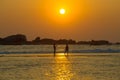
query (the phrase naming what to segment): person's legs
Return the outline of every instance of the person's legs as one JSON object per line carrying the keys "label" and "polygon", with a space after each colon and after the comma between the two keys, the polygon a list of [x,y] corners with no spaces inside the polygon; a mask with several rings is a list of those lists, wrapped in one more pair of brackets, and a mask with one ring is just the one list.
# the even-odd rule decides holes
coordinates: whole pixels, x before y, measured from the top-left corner
{"label": "person's legs", "polygon": [[65,49],[64,56],[66,52],[66,51]]}
{"label": "person's legs", "polygon": [[68,55],[68,49],[67,51],[67,57]]}
{"label": "person's legs", "polygon": [[54,57],[56,53],[56,50],[54,50]]}

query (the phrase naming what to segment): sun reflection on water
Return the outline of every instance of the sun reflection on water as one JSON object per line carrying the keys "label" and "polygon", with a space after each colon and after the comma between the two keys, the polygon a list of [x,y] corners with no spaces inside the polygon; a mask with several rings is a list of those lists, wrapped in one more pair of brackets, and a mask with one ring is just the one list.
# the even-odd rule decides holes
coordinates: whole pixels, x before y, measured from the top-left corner
{"label": "sun reflection on water", "polygon": [[65,55],[63,54],[65,53],[59,53],[55,58],[55,62],[56,62],[55,66],[53,70],[55,71],[55,80],[71,80],[71,79],[73,75],[73,73],[71,71],[71,65],[69,61]]}

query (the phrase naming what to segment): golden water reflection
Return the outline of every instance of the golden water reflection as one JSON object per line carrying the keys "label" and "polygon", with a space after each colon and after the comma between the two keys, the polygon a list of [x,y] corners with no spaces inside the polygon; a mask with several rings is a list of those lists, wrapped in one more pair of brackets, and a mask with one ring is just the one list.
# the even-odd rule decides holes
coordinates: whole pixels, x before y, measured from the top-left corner
{"label": "golden water reflection", "polygon": [[73,73],[71,71],[71,65],[67,57],[67,56],[64,55],[64,53],[62,53],[58,54],[55,58],[55,62],[56,62],[55,66],[53,70],[55,71],[55,80],[71,80],[71,79],[73,75]]}

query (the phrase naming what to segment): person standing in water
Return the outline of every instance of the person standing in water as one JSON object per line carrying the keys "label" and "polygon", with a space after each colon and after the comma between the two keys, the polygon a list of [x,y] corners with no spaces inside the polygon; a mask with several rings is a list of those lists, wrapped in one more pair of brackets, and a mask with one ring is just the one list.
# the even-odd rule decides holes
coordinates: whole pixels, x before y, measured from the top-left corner
{"label": "person standing in water", "polygon": [[64,55],[66,52],[68,56],[69,48],[68,43],[67,45],[66,43],[65,51]]}
{"label": "person standing in water", "polygon": [[56,45],[55,42],[53,46],[54,52],[54,57],[56,53]]}

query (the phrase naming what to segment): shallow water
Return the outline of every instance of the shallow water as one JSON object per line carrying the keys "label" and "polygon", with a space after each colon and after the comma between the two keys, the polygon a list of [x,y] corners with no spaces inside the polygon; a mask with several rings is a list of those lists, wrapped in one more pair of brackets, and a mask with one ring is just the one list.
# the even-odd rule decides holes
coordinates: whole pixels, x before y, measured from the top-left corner
{"label": "shallow water", "polygon": [[[0,45],[0,54],[14,54],[12,53],[17,54],[28,54],[32,53],[31,54],[35,53],[39,54],[43,53],[41,54],[45,53],[49,53],[49,54],[53,53],[53,45]],[[105,45],[97,46],[83,45],[69,45],[69,52],[72,53],[120,53],[120,45]],[[56,49],[57,53],[63,53],[65,48],[65,45],[57,45]]]}
{"label": "shallow water", "polygon": [[67,57],[61,53],[55,57],[49,56],[51,57],[34,57],[36,56],[30,57],[32,56],[28,57],[23,56],[18,57],[14,57],[10,56],[9,57],[5,56],[4,57],[0,57],[0,80],[120,80],[120,55],[119,53],[115,54],[105,55],[107,54],[102,55],[98,55],[96,52],[96,55],[89,54],[89,55],[70,56]]}

